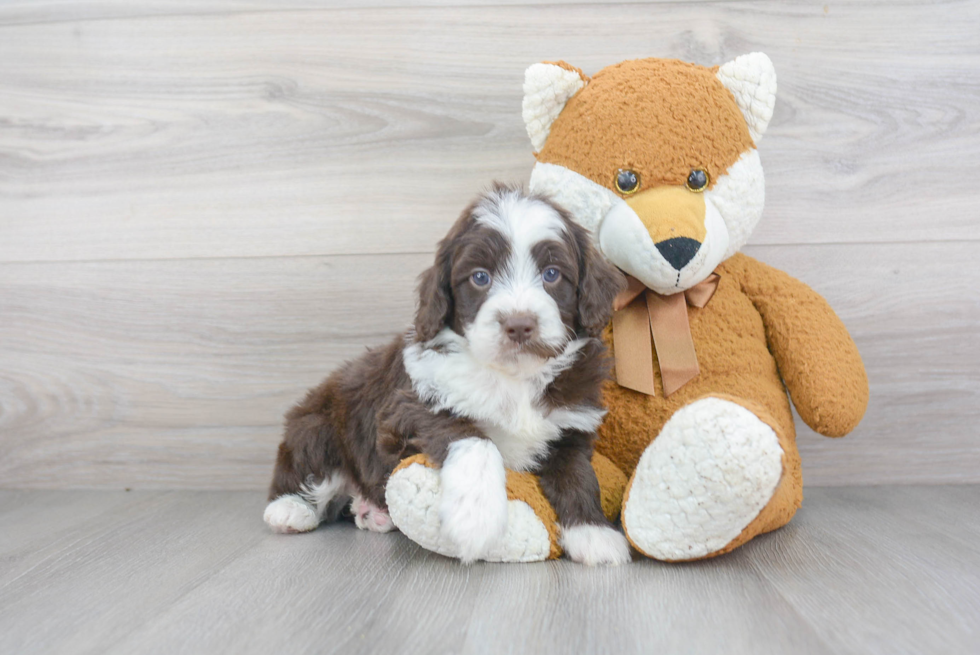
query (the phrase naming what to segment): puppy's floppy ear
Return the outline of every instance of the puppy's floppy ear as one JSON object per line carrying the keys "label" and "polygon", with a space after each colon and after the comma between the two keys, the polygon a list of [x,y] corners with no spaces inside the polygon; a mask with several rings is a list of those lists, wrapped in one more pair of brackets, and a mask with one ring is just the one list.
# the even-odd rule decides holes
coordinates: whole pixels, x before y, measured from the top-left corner
{"label": "puppy's floppy ear", "polygon": [[589,337],[599,337],[613,315],[613,301],[617,294],[626,287],[626,280],[622,273],[602,256],[596,248],[590,235],[584,228],[572,223],[571,227],[579,249],[578,322],[580,327]]}
{"label": "puppy's floppy ear", "polygon": [[453,304],[451,285],[451,248],[450,237],[440,241],[434,265],[421,274],[418,285],[418,308],[414,324],[417,340],[423,342],[431,340],[452,320]]}

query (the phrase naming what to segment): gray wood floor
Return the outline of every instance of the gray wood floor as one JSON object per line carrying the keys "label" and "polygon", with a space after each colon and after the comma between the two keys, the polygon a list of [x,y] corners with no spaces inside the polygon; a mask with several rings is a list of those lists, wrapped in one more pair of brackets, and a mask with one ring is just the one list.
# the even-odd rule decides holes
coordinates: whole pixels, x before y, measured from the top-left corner
{"label": "gray wood floor", "polygon": [[279,536],[268,533],[260,519],[264,498],[257,492],[2,491],[0,499],[0,653],[471,653],[475,652],[580,653],[980,653],[980,485],[957,486],[808,488],[805,505],[791,525],[727,556],[698,564],[666,565],[646,560],[615,569],[587,569],[564,561],[530,565],[461,565],[420,549],[399,534],[370,535],[345,524],[325,527],[309,535]]}

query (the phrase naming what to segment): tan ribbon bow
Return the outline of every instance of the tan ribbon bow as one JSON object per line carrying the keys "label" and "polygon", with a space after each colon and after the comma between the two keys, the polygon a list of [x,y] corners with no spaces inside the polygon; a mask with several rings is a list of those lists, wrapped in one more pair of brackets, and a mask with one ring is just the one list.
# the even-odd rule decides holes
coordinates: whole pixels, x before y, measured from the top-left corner
{"label": "tan ribbon bow", "polygon": [[661,295],[645,287],[641,281],[627,275],[628,287],[614,299],[613,334],[617,384],[650,395],[655,396],[652,341],[656,349],[666,398],[700,373],[688,319],[687,305],[703,309],[716,291],[721,276],[713,272],[708,278],[686,291],[668,296]]}

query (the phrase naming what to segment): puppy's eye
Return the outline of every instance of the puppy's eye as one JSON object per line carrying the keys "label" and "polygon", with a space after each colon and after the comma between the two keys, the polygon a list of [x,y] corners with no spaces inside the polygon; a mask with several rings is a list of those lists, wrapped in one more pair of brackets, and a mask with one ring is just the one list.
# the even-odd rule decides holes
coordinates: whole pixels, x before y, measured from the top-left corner
{"label": "puppy's eye", "polygon": [[615,181],[616,188],[621,194],[628,195],[633,193],[638,190],[640,184],[639,175],[632,170],[620,169],[617,173]]}
{"label": "puppy's eye", "polygon": [[560,277],[560,271],[555,267],[548,267],[543,271],[542,276],[543,280],[547,283],[553,283],[557,281]]}
{"label": "puppy's eye", "polygon": [[478,270],[471,275],[471,280],[475,286],[480,287],[485,287],[490,284],[491,278],[490,274],[484,270]]}
{"label": "puppy's eye", "polygon": [[693,192],[702,192],[708,186],[709,180],[708,174],[702,169],[693,169],[687,178],[686,187]]}

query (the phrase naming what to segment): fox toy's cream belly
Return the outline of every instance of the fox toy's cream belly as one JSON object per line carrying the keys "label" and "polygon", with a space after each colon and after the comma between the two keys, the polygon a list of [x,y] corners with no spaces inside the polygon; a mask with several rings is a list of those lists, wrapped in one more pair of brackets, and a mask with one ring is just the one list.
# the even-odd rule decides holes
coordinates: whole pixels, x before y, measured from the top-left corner
{"label": "fox toy's cream belly", "polygon": [[[716,293],[704,309],[688,308],[692,335],[701,374],[665,399],[658,363],[654,352],[654,371],[657,396],[648,396],[619,386],[612,382],[606,384],[604,399],[609,411],[600,430],[596,450],[610,459],[628,475],[632,473],[645,449],[676,410],[700,398],[713,395],[725,396],[748,408],[773,426],[787,450],[795,454],[795,432],[788,398],[774,359],[767,346],[765,331],[761,317],[734,277],[727,273],[725,262],[716,271],[722,276]],[[604,336],[612,351],[611,327]]]}

